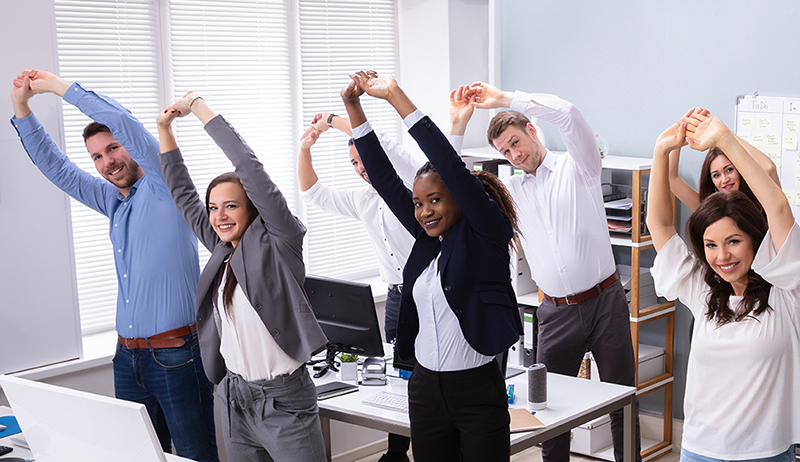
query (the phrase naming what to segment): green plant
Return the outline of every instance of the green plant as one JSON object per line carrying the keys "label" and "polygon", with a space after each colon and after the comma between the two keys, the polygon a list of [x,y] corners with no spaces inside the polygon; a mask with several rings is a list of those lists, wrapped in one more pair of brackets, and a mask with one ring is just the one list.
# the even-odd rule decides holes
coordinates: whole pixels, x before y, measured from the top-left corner
{"label": "green plant", "polygon": [[356,362],[357,360],[357,355],[353,354],[342,353],[341,356],[341,362],[345,363],[352,362]]}

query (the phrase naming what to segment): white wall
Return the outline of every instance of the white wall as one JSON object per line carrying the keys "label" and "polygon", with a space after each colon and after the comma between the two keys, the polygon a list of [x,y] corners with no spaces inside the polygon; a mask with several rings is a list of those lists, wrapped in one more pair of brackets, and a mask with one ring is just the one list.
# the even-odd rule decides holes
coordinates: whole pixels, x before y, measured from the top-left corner
{"label": "white wall", "polygon": [[[0,374],[78,357],[81,350],[79,325],[68,198],[48,182],[34,166],[23,149],[15,130],[7,120],[13,115],[9,94],[13,79],[25,68],[58,69],[54,36],[52,0],[27,0],[23,2],[3,1],[0,37],[3,47],[3,58],[0,62],[0,88],[5,88],[0,97],[0,118],[5,119],[0,125],[0,240],[2,247],[0,262],[0,291],[3,295],[0,305]],[[46,129],[63,145],[62,126],[60,118],[60,98],[47,95],[33,98],[31,106]]]}

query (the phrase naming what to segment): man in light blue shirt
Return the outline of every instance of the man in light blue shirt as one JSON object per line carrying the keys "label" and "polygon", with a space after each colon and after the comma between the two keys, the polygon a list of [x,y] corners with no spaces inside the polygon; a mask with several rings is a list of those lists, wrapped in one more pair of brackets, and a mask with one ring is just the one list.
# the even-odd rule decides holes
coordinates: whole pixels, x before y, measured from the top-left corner
{"label": "man in light blue shirt", "polygon": [[[109,217],[109,236],[113,247],[118,283],[116,326],[119,339],[113,363],[116,398],[145,404],[165,452],[171,452],[172,442],[180,456],[200,461],[218,461],[214,428],[212,388],[204,373],[197,343],[194,306],[199,269],[196,239],[174,204],[160,169],[158,142],[129,111],[112,99],[86,90],[77,82],[71,84],[48,71],[23,71],[16,80],[11,94],[15,115],[11,120],[31,160],[52,183],[83,204]],[[28,102],[33,95],[47,92],[56,93],[94,120],[84,131],[84,140],[97,170],[105,179],[96,178],[78,167],[59,149],[31,111]]]}

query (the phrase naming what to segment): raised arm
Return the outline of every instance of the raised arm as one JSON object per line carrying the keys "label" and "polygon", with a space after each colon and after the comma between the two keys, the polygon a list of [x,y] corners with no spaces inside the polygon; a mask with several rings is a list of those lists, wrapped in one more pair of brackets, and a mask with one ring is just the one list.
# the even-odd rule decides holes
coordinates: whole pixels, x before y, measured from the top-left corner
{"label": "raised arm", "polygon": [[738,134],[736,137],[738,141],[748,153],[762,168],[775,183],[780,187],[781,184],[776,166],[770,158],[754,146],[738,137]]}
{"label": "raised arm", "polygon": [[332,113],[323,112],[316,115],[312,121],[312,126],[317,129],[321,133],[326,131],[330,128],[334,128],[346,134],[350,137],[352,137],[352,132],[349,119]]}
{"label": "raised arm", "polygon": [[11,120],[30,159],[48,180],[64,192],[80,202],[106,216],[109,214],[106,201],[110,198],[116,198],[117,189],[105,180],[95,177],[80,168],[70,160],[59,148],[39,122],[29,105],[29,101],[36,93],[31,86],[30,71],[26,70],[13,81],[11,96],[15,117]]}
{"label": "raised arm", "polygon": [[221,241],[209,221],[208,212],[194,185],[172,132],[172,123],[175,118],[184,116],[189,113],[189,109],[185,107],[186,103],[183,98],[157,115],[157,122],[161,152],[159,158],[164,178],[173,200],[189,226],[200,241],[210,252]]}
{"label": "raised arm", "polygon": [[162,175],[158,157],[159,149],[158,141],[129,111],[112,98],[94,93],[85,89],[77,81],[71,84],[48,71],[31,70],[31,87],[36,92],[49,92],[62,96],[68,103],[72,104],[93,120],[109,127],[115,139],[126,148],[133,160],[137,162],[145,172],[156,177],[155,179],[165,186]]}
{"label": "raised arm", "polygon": [[669,154],[669,181],[671,192],[692,211],[696,210],[700,203],[699,193],[690,186],[679,174],[679,168],[681,148],[673,149]]}
{"label": "raised arm", "polygon": [[788,201],[781,189],[760,165],[746,150],[735,135],[725,125],[719,118],[695,111],[692,115],[683,119],[687,124],[687,137],[691,148],[698,150],[705,150],[714,146],[719,147],[726,155],[747,182],[756,197],[762,205],[765,211],[775,251],[779,251],[795,221]]}
{"label": "raised arm", "polygon": [[313,165],[311,151],[311,146],[316,142],[321,132],[313,125],[305,131],[301,138],[298,156],[298,178],[300,190],[305,192],[318,182],[318,178],[314,170]]}
{"label": "raised arm", "polygon": [[670,191],[669,172],[669,160],[670,152],[679,149],[686,144],[686,123],[678,122],[666,129],[658,138],[654,150],[653,161],[650,174],[650,181],[648,191],[647,216],[646,221],[657,252],[676,234],[672,199]]}
{"label": "raised arm", "polygon": [[253,203],[266,227],[270,233],[279,236],[296,243],[301,243],[306,231],[305,226],[294,216],[289,208],[285,198],[277,186],[271,179],[250,147],[224,117],[213,112],[204,100],[197,98],[191,106],[191,110],[204,125],[206,131],[221,149],[235,167],[235,172],[239,177],[247,195]]}
{"label": "raised arm", "polygon": [[[404,121],[409,128],[409,132],[436,169],[440,177],[461,207],[465,216],[476,231],[507,246],[512,234],[510,223],[498,206],[487,195],[480,180],[470,173],[448,140],[428,117],[423,117],[397,83],[391,76],[370,75],[363,73],[357,73],[354,78],[365,92],[371,96],[387,100],[405,120]],[[497,226],[502,223],[508,224],[506,233],[506,227]]]}
{"label": "raised arm", "polygon": [[575,105],[554,95],[541,93],[508,92],[500,90],[488,84],[481,82],[477,82],[470,86],[475,95],[475,102],[473,106],[477,108],[491,108],[506,107],[553,124],[557,126],[568,153],[582,177],[588,180],[592,180],[600,176],[602,169],[602,162],[593,131],[581,113]]}

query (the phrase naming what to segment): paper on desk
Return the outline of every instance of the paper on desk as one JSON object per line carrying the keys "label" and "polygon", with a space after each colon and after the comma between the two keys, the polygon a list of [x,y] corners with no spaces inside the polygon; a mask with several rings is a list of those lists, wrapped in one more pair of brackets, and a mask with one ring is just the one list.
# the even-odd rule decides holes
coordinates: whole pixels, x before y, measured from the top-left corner
{"label": "paper on desk", "polygon": [[2,438],[16,434],[21,432],[19,424],[14,416],[4,416],[0,418],[0,425],[3,425],[7,427],[4,431],[0,432],[0,438]]}
{"label": "paper on desk", "polygon": [[511,418],[510,423],[510,432],[514,433],[531,431],[547,427],[527,409],[523,408],[519,409],[511,409],[509,412]]}

